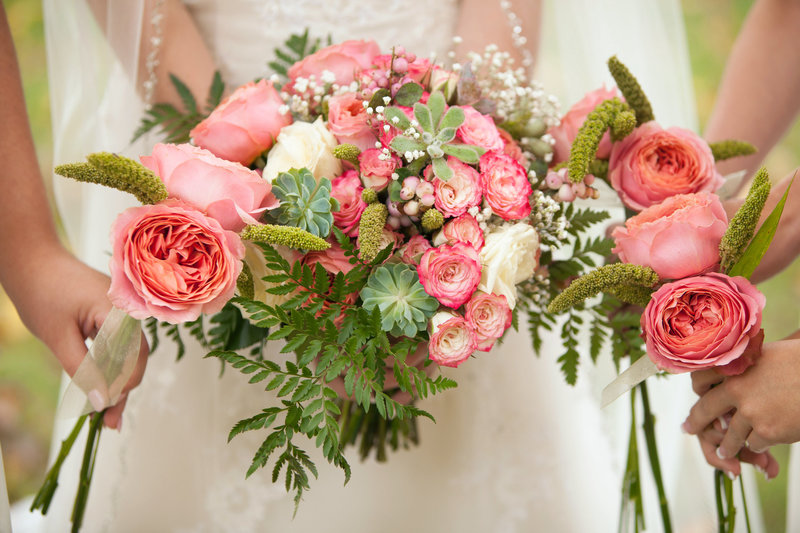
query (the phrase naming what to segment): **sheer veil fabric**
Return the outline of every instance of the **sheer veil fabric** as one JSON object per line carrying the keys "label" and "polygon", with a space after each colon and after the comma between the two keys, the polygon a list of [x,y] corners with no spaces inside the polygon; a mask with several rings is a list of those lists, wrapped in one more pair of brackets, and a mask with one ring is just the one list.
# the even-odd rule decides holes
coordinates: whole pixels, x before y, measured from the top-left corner
{"label": "sheer veil fabric", "polygon": [[[439,423],[421,422],[421,447],[394,454],[386,465],[352,459],[353,479],[345,489],[341,473],[316,460],[321,472],[293,521],[291,499],[265,470],[245,481],[244,473],[259,443],[258,435],[241,436],[226,444],[227,431],[240,418],[256,413],[270,397],[231,371],[220,377],[218,365],[202,359],[198,345],[176,364],[168,340],[151,356],[143,384],[129,398],[121,435],[109,430],[103,434],[84,531],[178,531],[182,532],[249,531],[404,531],[439,532],[616,531],[628,423],[625,400],[602,412],[599,407],[599,390],[614,374],[610,365],[593,368],[586,361],[576,388],[566,386],[554,360],[561,351],[558,335],[547,338],[542,358],[533,357],[527,333],[512,333],[498,349],[471,360],[452,373],[460,387],[425,403]],[[44,0],[50,71],[56,163],[81,160],[89,151],[112,150],[134,157],[147,152],[154,138],[132,145],[128,142],[145,108],[136,90],[144,0],[112,0],[99,26],[84,0]],[[610,4],[587,0],[546,1],[538,79],[567,106],[608,78],[603,63],[614,52],[641,78],[662,124],[695,127],[696,121],[678,0],[626,0]],[[360,1],[185,0],[230,86],[266,73],[266,60],[285,37],[308,26],[315,35],[342,38],[375,38],[383,48],[396,43],[422,54],[432,51],[444,58],[450,44],[459,3],[455,0]],[[680,433],[679,424],[693,398],[687,380],[679,378],[657,383],[656,399],[663,464],[678,531],[709,531],[713,517],[710,468],[705,468],[696,443]],[[74,251],[95,268],[108,270],[108,230],[116,214],[135,202],[119,192],[55,179],[59,207]],[[79,455],[74,453],[42,530],[62,531],[69,520]],[[655,494],[647,494],[648,524],[659,530]],[[72,421],[57,421],[55,444],[67,433]],[[610,196],[603,206],[618,210]]]}

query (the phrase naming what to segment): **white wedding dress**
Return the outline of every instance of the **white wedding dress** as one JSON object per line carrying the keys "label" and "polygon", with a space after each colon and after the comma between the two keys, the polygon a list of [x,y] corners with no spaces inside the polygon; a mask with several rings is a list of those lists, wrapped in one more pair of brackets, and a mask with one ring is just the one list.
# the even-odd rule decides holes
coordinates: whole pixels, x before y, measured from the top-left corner
{"label": "white wedding dress", "polygon": [[[176,364],[169,339],[150,358],[144,381],[130,396],[121,433],[104,430],[83,530],[118,532],[398,532],[607,532],[616,531],[628,424],[626,399],[601,412],[598,391],[614,374],[609,364],[593,368],[586,357],[577,387],[566,386],[555,360],[561,349],[557,334],[547,339],[541,359],[533,355],[527,333],[510,333],[503,345],[447,373],[459,381],[459,387],[422,404],[439,422],[420,421],[421,446],[391,454],[388,463],[362,462],[352,453],[352,481],[344,487],[342,474],[314,453],[320,472],[293,520],[291,496],[263,470],[246,480],[244,475],[262,434],[247,434],[225,443],[232,424],[270,404],[273,397],[230,368],[220,378],[218,362],[203,359],[197,346]],[[226,82],[232,86],[266,73],[266,61],[289,34],[310,27],[312,34],[333,39],[374,38],[385,49],[397,43],[424,55],[433,52],[443,59],[451,43],[458,7],[456,0],[361,1],[189,0],[185,1],[219,63]],[[694,125],[694,108],[687,82],[686,52],[680,28],[676,40],[641,33],[648,28],[681,24],[677,1],[629,2],[628,14],[601,18],[620,27],[598,27],[598,1],[557,0],[545,10],[541,79],[569,104],[606,79],[603,59],[616,51],[641,78],[654,102],[656,115],[666,124]],[[90,151],[113,150],[135,156],[148,150],[147,145],[127,145],[140,114],[126,111],[135,97],[117,65],[109,60],[110,70],[66,69],[64,63],[85,53],[69,44],[49,42],[52,84],[78,84],[82,93],[54,97],[56,163],[79,160]],[[679,424],[692,400],[685,378],[654,385],[663,465],[677,531],[709,531],[713,526],[711,471],[701,460],[696,443],[679,433]],[[101,187],[76,184],[56,177],[56,190],[65,225],[77,253],[94,267],[108,269],[108,229],[116,214],[133,202],[125,196]],[[77,446],[62,474],[62,483],[45,521],[45,531],[67,530],[80,452]],[[82,1],[47,0],[48,25],[61,24],[65,35],[99,33],[96,28],[70,27],[65,9],[86,9]],[[649,531],[661,530],[652,485],[645,481]],[[55,435],[63,436],[73,421],[58,421]],[[661,6],[664,12],[640,11],[642,4]],[[650,41],[663,43],[661,48],[647,48]],[[642,471],[650,470],[643,456]],[[676,41],[678,49],[663,46]]]}

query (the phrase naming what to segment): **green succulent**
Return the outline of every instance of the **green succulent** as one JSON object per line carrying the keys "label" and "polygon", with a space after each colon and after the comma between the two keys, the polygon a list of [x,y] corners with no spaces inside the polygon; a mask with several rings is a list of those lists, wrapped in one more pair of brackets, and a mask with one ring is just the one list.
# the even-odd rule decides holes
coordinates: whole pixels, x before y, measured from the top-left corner
{"label": "green succulent", "polygon": [[280,206],[270,211],[270,215],[277,224],[297,227],[323,239],[329,235],[333,222],[332,212],[339,210],[339,204],[337,200],[331,197],[331,180],[323,177],[317,180],[307,168],[289,170],[280,174],[272,181],[272,191],[280,202]]}
{"label": "green succulent", "polygon": [[428,321],[439,307],[438,301],[426,293],[415,271],[408,265],[401,263],[381,265],[373,271],[360,294],[365,309],[370,311],[377,307],[381,311],[383,329],[396,336],[404,335],[410,337],[426,329]]}
{"label": "green succulent", "polygon": [[[477,164],[485,149],[480,147],[466,144],[453,143],[458,129],[466,119],[463,110],[453,106],[444,113],[446,102],[442,92],[436,91],[430,95],[426,105],[418,102],[413,106],[418,131],[419,137],[410,137],[406,135],[399,135],[392,140],[389,147],[410,162],[409,168],[416,172],[420,171],[426,162],[431,161],[435,176],[446,182],[453,174],[446,161],[446,156],[452,156],[468,164]],[[386,118],[399,129],[406,131],[413,125],[402,109],[395,107],[388,107],[383,111]]]}

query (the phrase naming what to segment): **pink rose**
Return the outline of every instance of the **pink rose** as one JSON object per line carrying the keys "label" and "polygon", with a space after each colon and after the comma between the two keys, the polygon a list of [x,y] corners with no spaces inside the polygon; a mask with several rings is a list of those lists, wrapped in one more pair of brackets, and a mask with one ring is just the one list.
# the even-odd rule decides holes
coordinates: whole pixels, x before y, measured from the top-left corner
{"label": "pink rose", "polygon": [[163,203],[127,209],[118,216],[112,227],[113,252],[110,267],[112,280],[108,295],[113,304],[136,319],[152,317],[175,324],[194,320],[202,313],[217,313],[233,297],[246,249],[236,233],[224,230],[217,221],[176,200],[169,200]]}
{"label": "pink rose", "polygon": [[627,137],[613,146],[609,163],[609,182],[627,206],[636,210],[641,210],[674,195],[699,192],[715,192],[725,181],[716,169],[713,155],[707,143],[691,131],[675,127],[664,130],[654,122],[649,122],[637,128]]}
{"label": "pink rose", "polygon": [[[471,207],[480,205],[481,199],[481,191],[480,174],[472,167],[449,155],[446,163],[453,172],[453,176],[446,182],[438,178],[433,178],[435,206],[445,217],[456,217],[464,213]],[[425,172],[426,179],[430,179],[432,175],[432,167],[428,166]]]}
{"label": "pink rose", "polygon": [[522,219],[530,215],[531,211],[530,198],[532,194],[532,189],[525,170],[519,163],[512,158],[502,153],[486,152],[480,159],[481,181],[484,197],[495,214],[508,221]]}
{"label": "pink rose", "polygon": [[462,317],[446,312],[438,312],[431,320],[431,334],[428,346],[429,359],[442,366],[457,367],[473,354],[477,347],[477,343],[474,331]]}
{"label": "pink rose", "polygon": [[504,295],[480,292],[476,292],[465,307],[465,319],[475,332],[478,350],[489,352],[495,343],[512,324],[512,312]]}
{"label": "pink rose", "polygon": [[328,242],[332,245],[328,249],[320,251],[312,251],[307,253],[303,256],[302,263],[312,267],[318,263],[331,274],[336,274],[340,272],[347,274],[355,265],[350,262],[350,258],[345,255],[344,251],[335,239],[329,237]]}
{"label": "pink rose", "polygon": [[228,97],[204,120],[190,131],[190,135],[195,145],[206,149],[221,158],[248,166],[262,153],[270,148],[282,128],[292,123],[292,114],[280,110],[284,104],[278,92],[271,83],[262,80],[257,83],[251,82],[238,88]]}
{"label": "pink rose", "polygon": [[332,45],[324,48],[296,63],[288,71],[288,76],[293,83],[297,78],[309,79],[312,75],[319,81],[324,71],[329,71],[334,75],[336,84],[347,85],[354,81],[363,69],[369,68],[373,63],[375,57],[379,55],[380,49],[374,41],[354,40],[349,40],[341,43]]}
{"label": "pink rose", "polygon": [[641,318],[641,325],[648,355],[658,368],[674,373],[700,370],[716,367],[719,372],[727,375],[743,372],[753,361],[752,354],[748,355],[748,348],[751,342],[761,342],[761,314],[767,299],[744,277],[730,277],[716,272],[705,275],[687,278],[666,284],[654,293]]}
{"label": "pink rose", "polygon": [[392,174],[401,166],[401,161],[397,156],[392,154],[388,155],[383,153],[381,149],[372,148],[363,152],[359,155],[359,167],[362,179],[366,187],[370,187],[378,191],[382,190],[387,187],[391,179]]}
{"label": "pink rose", "polygon": [[363,187],[356,171],[350,170],[342,175],[333,179],[332,184],[331,196],[339,202],[340,206],[338,211],[333,212],[334,224],[346,234],[351,237],[356,237],[358,233],[360,218],[367,205],[362,199]]}
{"label": "pink rose", "polygon": [[422,256],[418,269],[420,280],[426,292],[438,299],[441,304],[456,309],[469,300],[481,280],[481,267],[478,254],[471,246],[461,243],[449,244],[427,250]]}
{"label": "pink rose", "polygon": [[368,123],[368,115],[361,99],[356,94],[348,92],[330,97],[329,102],[328,128],[334,135],[340,143],[351,143],[363,151],[374,147],[377,137]]}
{"label": "pink rose", "polygon": [[240,231],[246,224],[256,224],[266,209],[277,207],[278,201],[271,191],[271,186],[258,173],[239,164],[219,158],[207,150],[190,145],[156,144],[151,155],[140,157],[142,164],[157,174],[165,184],[170,197],[177,198],[203,211],[209,216],[219,221],[223,228],[233,231]]}
{"label": "pink rose", "polygon": [[471,245],[478,253],[484,246],[484,233],[481,229],[478,222],[472,215],[465,213],[458,217],[447,222],[442,229],[441,235],[450,243],[460,242]]}
{"label": "pink rose", "polygon": [[425,251],[432,248],[430,242],[423,235],[414,235],[409,240],[407,244],[401,249],[401,258],[404,263],[412,265],[418,265],[421,257]]}
{"label": "pink rose", "polygon": [[616,227],[612,233],[616,246],[612,251],[618,254],[622,262],[648,266],[654,269],[661,278],[677,279],[699,274],[711,270],[720,260],[719,244],[727,228],[727,215],[718,197],[710,193],[674,195],[626,220],[624,227]]}
{"label": "pink rose", "polygon": [[[568,161],[571,146],[575,139],[579,130],[584,123],[589,113],[605,100],[620,96],[616,87],[609,89],[602,87],[588,93],[579,101],[562,117],[559,125],[551,128],[548,132],[555,140],[553,163]],[[611,141],[607,131],[599,145],[597,152],[597,158],[608,159],[611,149]]]}
{"label": "pink rose", "polygon": [[501,128],[497,128],[504,145],[502,152],[519,163],[524,167],[528,167],[528,161],[521,148],[517,142],[513,138],[511,134]]}
{"label": "pink rose", "polygon": [[491,151],[502,151],[504,147],[504,143],[492,118],[483,114],[471,107],[465,106],[459,106],[464,113],[465,119],[461,126],[458,128],[457,135],[465,143],[481,147]]}

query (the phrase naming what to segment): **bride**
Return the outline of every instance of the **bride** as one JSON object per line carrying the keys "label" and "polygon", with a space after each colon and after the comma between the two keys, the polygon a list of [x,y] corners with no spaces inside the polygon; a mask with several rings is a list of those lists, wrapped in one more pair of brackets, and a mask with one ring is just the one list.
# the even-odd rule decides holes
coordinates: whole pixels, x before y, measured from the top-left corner
{"label": "bride", "polygon": [[[260,435],[246,435],[226,444],[227,432],[236,421],[261,409],[271,398],[233,372],[219,376],[219,367],[201,359],[199,346],[176,363],[168,340],[152,355],[142,384],[130,394],[119,433],[104,431],[83,531],[387,531],[441,532],[614,531],[617,527],[626,434],[625,401],[604,412],[598,406],[599,388],[614,375],[610,364],[583,370],[576,388],[566,386],[554,360],[561,348],[558,336],[547,338],[541,359],[532,355],[527,333],[511,333],[501,346],[452,372],[460,385],[423,405],[439,422],[422,422],[420,447],[395,453],[386,464],[353,461],[352,481],[343,489],[343,475],[319,459],[320,473],[293,520],[291,496],[264,471],[243,479]],[[678,0],[623,1],[612,13],[593,0],[563,0],[544,3],[506,0],[363,1],[193,0],[45,0],[56,162],[78,161],[89,151],[122,151],[132,156],[149,152],[146,143],[128,144],[144,108],[133,103],[169,100],[167,73],[173,72],[202,95],[217,66],[230,88],[266,73],[266,62],[289,34],[310,28],[311,34],[334,39],[372,38],[385,49],[395,44],[445,60],[455,34],[464,38],[460,49],[479,49],[493,41],[522,59],[536,54],[539,27],[542,35],[537,76],[568,105],[606,80],[605,59],[616,52],[639,77],[653,101],[656,115],[664,125],[696,126]],[[704,476],[696,443],[680,434],[678,427],[692,397],[686,380],[667,380],[656,394],[664,472],[677,531],[708,531],[714,519],[710,474]],[[107,271],[108,229],[115,215],[131,204],[127,197],[112,191],[56,179],[55,189],[68,236],[77,254],[94,268]],[[45,531],[63,531],[68,523],[79,459],[74,452],[64,469],[61,486],[45,521]],[[658,525],[656,498],[645,492],[649,526]],[[57,421],[56,442],[69,430],[70,421]]]}

